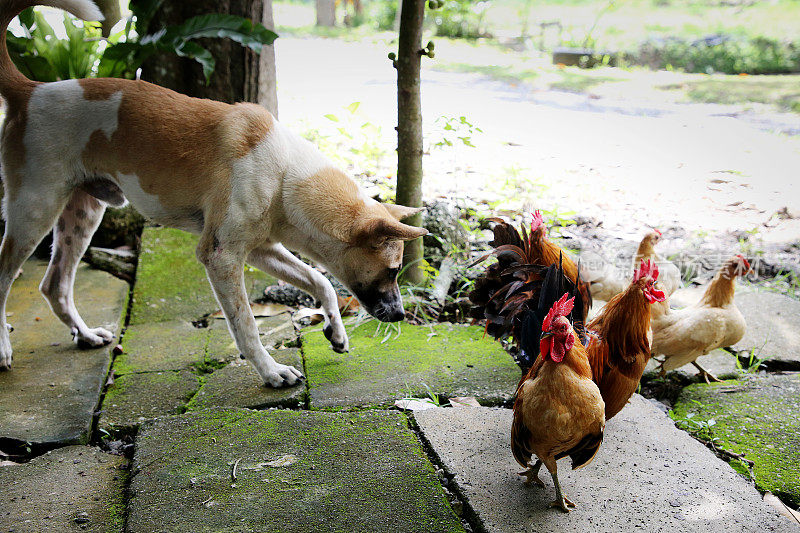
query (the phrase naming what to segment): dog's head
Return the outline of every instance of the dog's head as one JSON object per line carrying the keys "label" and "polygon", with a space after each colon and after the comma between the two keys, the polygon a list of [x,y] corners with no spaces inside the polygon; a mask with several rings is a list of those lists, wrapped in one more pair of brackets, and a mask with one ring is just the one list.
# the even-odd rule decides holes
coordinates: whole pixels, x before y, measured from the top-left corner
{"label": "dog's head", "polygon": [[404,310],[397,280],[402,264],[404,241],[415,239],[427,234],[427,230],[402,223],[400,220],[416,213],[421,210],[397,205],[373,203],[355,221],[349,229],[349,234],[343,251],[338,258],[329,258],[328,268],[356,297],[366,311],[379,320],[386,322],[401,321],[404,317]]}

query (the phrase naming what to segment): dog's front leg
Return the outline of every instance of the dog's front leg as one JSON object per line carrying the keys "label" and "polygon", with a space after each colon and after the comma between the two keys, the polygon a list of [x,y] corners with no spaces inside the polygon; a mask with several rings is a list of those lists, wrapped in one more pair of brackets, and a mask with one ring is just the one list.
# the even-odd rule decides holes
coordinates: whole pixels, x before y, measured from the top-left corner
{"label": "dog's front leg", "polygon": [[324,314],[324,326],[323,331],[326,337],[331,343],[333,350],[340,353],[347,352],[349,348],[349,342],[339,310],[336,292],[330,282],[320,273],[294,256],[282,244],[269,244],[256,249],[249,254],[248,263],[309,293],[321,303]]}
{"label": "dog's front leg", "polygon": [[197,256],[206,269],[207,275],[225,316],[231,333],[239,350],[246,359],[250,361],[266,384],[275,387],[294,385],[304,376],[295,368],[277,363],[269,354],[260,341],[257,325],[248,301],[244,283],[243,266],[244,253],[219,242],[213,237],[203,235],[197,250]]}

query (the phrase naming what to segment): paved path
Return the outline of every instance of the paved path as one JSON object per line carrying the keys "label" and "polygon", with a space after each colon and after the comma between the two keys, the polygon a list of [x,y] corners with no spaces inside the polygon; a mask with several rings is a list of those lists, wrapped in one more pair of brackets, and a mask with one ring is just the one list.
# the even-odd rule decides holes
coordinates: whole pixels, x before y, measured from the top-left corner
{"label": "paved path", "polygon": [[[471,396],[488,407],[506,405],[521,374],[509,355],[475,325],[389,326],[350,318],[351,353],[334,354],[317,326],[297,331],[288,312],[258,318],[262,341],[278,360],[302,368],[308,381],[290,389],[275,390],[262,387],[254,370],[240,359],[223,321],[208,317],[216,308],[206,281],[193,263],[194,238],[163,228],[147,228],[142,239],[143,247],[129,323],[105,388],[109,350],[79,351],[71,345],[66,331],[55,323],[36,289],[44,264],[29,261],[11,296],[18,359],[12,372],[0,374],[0,451],[23,454],[30,441],[32,462],[0,466],[0,486],[9,487],[7,501],[0,506],[0,531],[102,531],[142,533],[157,531],[400,531],[407,532],[514,531],[617,531],[621,523],[647,531],[790,531],[793,525],[760,500],[759,494],[729,467],[639,396],[609,425],[606,441],[594,465],[574,473],[563,468],[563,482],[580,507],[568,517],[545,507],[551,492],[525,488],[517,477],[508,445],[510,410],[496,407],[434,408],[414,416],[388,410],[400,398]],[[119,324],[128,288],[104,274],[81,267],[77,285],[78,305],[93,322]],[[135,454],[129,460],[100,450],[114,439],[136,439]],[[250,296],[256,298],[273,279],[248,273]],[[69,446],[38,456],[45,448],[89,441],[95,446]],[[773,490],[794,490],[791,482]]]}

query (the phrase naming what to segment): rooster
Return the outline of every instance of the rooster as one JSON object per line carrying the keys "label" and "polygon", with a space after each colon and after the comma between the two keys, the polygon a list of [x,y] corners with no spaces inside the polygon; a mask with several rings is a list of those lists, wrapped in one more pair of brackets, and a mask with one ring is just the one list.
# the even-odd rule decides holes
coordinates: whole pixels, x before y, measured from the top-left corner
{"label": "rooster", "polygon": [[[665,295],[655,287],[659,270],[649,262],[639,268],[626,291],[614,297],[601,314],[585,329],[586,310],[577,304],[573,310],[573,328],[587,350],[593,378],[601,390],[606,407],[606,419],[610,419],[622,409],[636,389],[650,355],[649,332],[651,303],[665,300]],[[470,298],[474,305],[470,313],[475,319],[487,319],[487,332],[499,339],[510,336],[520,349],[518,362],[525,373],[536,355],[523,349],[522,318],[527,311],[537,308],[541,296],[546,265],[530,262],[535,254],[512,243],[527,242],[508,224],[500,222],[500,230],[495,225],[495,252],[499,262],[489,266],[477,280]],[[577,287],[564,272],[563,279],[564,289],[576,295],[576,302],[582,297],[578,288],[585,285],[579,278]]]}
{"label": "rooster", "polygon": [[[521,475],[526,476],[526,485],[532,482],[544,486],[538,475],[541,465],[545,465],[552,477],[557,499],[549,505],[568,512],[576,505],[564,496],[557,476],[557,460],[570,455],[573,470],[582,467],[593,460],[602,442],[605,423],[604,403],[597,385],[592,380],[592,373],[585,350],[568,319],[573,307],[574,299],[565,294],[546,311],[551,294],[552,280],[563,275],[554,265],[548,269],[547,279],[537,308],[526,312],[522,330],[523,338],[521,347],[524,351],[538,354],[536,362],[519,383],[513,408],[513,420],[511,432],[512,450],[515,460],[526,469]],[[530,463],[534,453],[538,457],[534,465]]]}
{"label": "rooster", "polygon": [[670,310],[667,300],[654,309],[652,324],[653,339],[651,352],[653,356],[664,355],[660,368],[662,375],[668,371],[690,363],[696,367],[706,382],[720,380],[697,363],[697,358],[715,349],[730,346],[738,342],[745,335],[746,323],[742,314],[734,304],[735,278],[750,271],[750,263],[741,255],[736,255],[723,264],[705,291],[701,301],[694,305],[680,310]]}
{"label": "rooster", "polygon": [[[587,284],[579,279],[577,265],[556,245],[547,238],[540,211],[535,211],[529,234],[523,225],[519,232],[511,225],[498,218],[492,218],[494,239],[488,243],[496,249],[474,262],[478,264],[493,254],[497,257],[497,262],[489,266],[476,281],[468,299],[474,304],[469,314],[476,320],[486,319],[486,332],[498,339],[504,339],[510,336],[517,341],[522,320],[526,312],[536,307],[545,269],[551,265],[560,264],[566,277],[565,290],[574,294],[577,315],[575,327],[582,335],[585,318],[591,305],[591,298]],[[530,357],[521,352],[517,361],[525,372],[534,363]]]}
{"label": "rooster", "polygon": [[616,415],[626,404],[637,388],[650,356],[650,308],[652,303],[665,301],[666,295],[655,287],[659,277],[658,267],[649,260],[641,263],[634,273],[633,280],[624,292],[613,297],[604,307],[598,316],[588,323],[589,338],[587,351],[594,382],[598,385],[605,403],[605,415],[607,420]]}

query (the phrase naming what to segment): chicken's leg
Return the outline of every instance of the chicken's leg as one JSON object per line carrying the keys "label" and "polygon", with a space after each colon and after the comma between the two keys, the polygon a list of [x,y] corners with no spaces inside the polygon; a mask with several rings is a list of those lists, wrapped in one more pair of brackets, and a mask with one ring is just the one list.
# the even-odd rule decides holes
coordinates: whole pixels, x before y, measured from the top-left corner
{"label": "chicken's leg", "polygon": [[695,361],[691,363],[697,368],[700,373],[701,377],[705,380],[706,383],[715,382],[720,382],[722,381],[710,372],[706,370],[698,363]]}
{"label": "chicken's leg", "polygon": [[556,500],[550,503],[549,507],[558,507],[563,511],[569,513],[575,506],[575,504],[563,495],[557,475],[557,468],[554,462],[552,470],[549,468],[556,491]]}
{"label": "chicken's leg", "polygon": [[532,482],[544,488],[544,484],[538,476],[539,471],[542,465],[542,461],[537,459],[536,463],[533,465],[528,464],[528,468],[525,472],[520,472],[519,475],[527,477],[524,483],[529,486]]}

